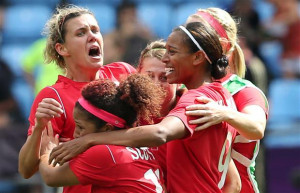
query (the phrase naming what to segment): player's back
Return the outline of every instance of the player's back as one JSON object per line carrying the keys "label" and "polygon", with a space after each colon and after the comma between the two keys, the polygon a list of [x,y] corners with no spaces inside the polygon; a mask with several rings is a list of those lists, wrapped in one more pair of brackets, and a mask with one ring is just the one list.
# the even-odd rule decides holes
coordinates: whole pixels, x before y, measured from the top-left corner
{"label": "player's back", "polygon": [[163,182],[162,173],[160,167],[151,151],[147,148],[134,148],[121,146],[107,145],[98,145],[88,149],[87,151],[80,155],[70,162],[70,166],[72,170],[77,177],[81,184],[92,184],[92,192],[163,192],[162,186]]}

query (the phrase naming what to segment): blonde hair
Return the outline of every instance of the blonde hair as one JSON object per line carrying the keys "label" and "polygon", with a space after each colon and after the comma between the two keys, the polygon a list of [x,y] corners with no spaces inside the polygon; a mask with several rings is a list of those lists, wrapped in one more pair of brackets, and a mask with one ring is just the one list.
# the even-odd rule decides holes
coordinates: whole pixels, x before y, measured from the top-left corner
{"label": "blonde hair", "polygon": [[138,73],[142,68],[142,64],[144,59],[150,57],[154,57],[160,60],[162,60],[162,58],[166,51],[165,44],[166,46],[166,42],[162,40],[156,40],[158,41],[154,41],[147,45],[145,49],[143,50],[142,51],[140,56],[139,63],[137,69]]}
{"label": "blonde hair", "polygon": [[65,39],[65,36],[67,32],[65,28],[65,23],[66,25],[67,20],[80,16],[84,14],[89,14],[95,16],[92,12],[87,9],[83,8],[73,5],[68,5],[68,6],[60,8],[56,8],[56,11],[52,16],[47,22],[43,31],[43,33],[47,38],[46,48],[44,52],[45,60],[46,64],[47,63],[55,62],[59,67],[63,69],[66,65],[64,60],[62,56],[56,51],[55,47],[56,43],[64,43]]}
{"label": "blonde hair", "polygon": [[[226,32],[226,33],[228,37],[228,41],[221,37],[221,42],[231,43],[230,44],[230,48],[225,50],[224,51],[227,56],[232,56],[233,60],[234,69],[234,73],[243,78],[245,75],[246,69],[245,60],[243,52],[241,48],[238,44],[238,38],[237,23],[231,16],[228,12],[219,8],[209,8],[205,9],[198,9],[198,11],[209,13],[212,16],[220,23]],[[189,17],[194,18],[200,18],[202,17],[196,14],[194,14]],[[204,19],[201,20],[206,22]]]}

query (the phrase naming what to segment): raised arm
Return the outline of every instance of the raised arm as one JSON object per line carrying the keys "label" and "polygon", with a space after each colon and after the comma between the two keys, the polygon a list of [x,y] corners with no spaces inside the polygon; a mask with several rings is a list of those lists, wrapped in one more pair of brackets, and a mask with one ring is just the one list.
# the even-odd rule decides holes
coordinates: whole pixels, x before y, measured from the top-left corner
{"label": "raised arm", "polygon": [[252,140],[257,140],[263,138],[266,124],[266,114],[260,106],[256,105],[250,105],[246,106],[239,112],[229,107],[225,106],[219,105],[215,102],[207,98],[203,97],[196,98],[201,104],[190,105],[185,109],[187,109],[186,114],[192,116],[199,116],[199,118],[194,120],[190,120],[190,124],[195,124],[199,125],[196,130],[200,130],[208,128],[209,126],[217,124],[223,121],[227,122],[236,129],[242,135],[246,138]]}
{"label": "raised arm", "polygon": [[48,124],[48,132],[43,132],[42,136],[41,151],[41,156],[39,166],[39,171],[45,183],[49,186],[55,187],[66,186],[75,185],[80,183],[78,179],[75,174],[74,174],[70,168],[68,163],[61,167],[54,167],[48,163],[49,158],[49,154],[53,148],[57,146],[58,144],[58,135],[54,136],[53,135],[53,131],[51,125]]}
{"label": "raised arm", "polygon": [[34,126],[32,134],[28,137],[25,143],[21,149],[19,153],[19,160],[18,169],[20,174],[25,178],[29,178],[37,172],[38,170],[40,156],[40,152],[41,136],[43,131],[46,126],[47,122],[54,117],[59,117],[62,112],[61,106],[60,105],[56,100],[48,98],[44,98],[39,104],[35,116],[36,114],[35,126]]}
{"label": "raised arm", "polygon": [[143,146],[151,147],[151,146],[155,147],[163,144],[169,141],[182,138],[188,134],[188,132],[183,123],[180,119],[176,117],[171,116],[165,118],[161,123],[153,125],[149,125],[137,127],[134,128],[116,131],[89,134],[84,136],[65,143],[60,145],[54,149],[50,155],[50,162],[54,161],[54,166],[58,163],[61,165],[72,158],[81,153],[90,147],[96,145],[106,144],[121,145],[135,147],[145,147]]}

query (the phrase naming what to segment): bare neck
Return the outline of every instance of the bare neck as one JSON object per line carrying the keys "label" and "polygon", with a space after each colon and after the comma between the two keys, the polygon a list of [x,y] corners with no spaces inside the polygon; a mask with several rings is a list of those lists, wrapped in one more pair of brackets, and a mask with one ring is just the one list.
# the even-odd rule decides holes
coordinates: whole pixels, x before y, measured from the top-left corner
{"label": "bare neck", "polygon": [[91,69],[70,69],[70,68],[66,70],[66,77],[74,81],[79,82],[89,82],[95,80],[99,78],[99,68]]}

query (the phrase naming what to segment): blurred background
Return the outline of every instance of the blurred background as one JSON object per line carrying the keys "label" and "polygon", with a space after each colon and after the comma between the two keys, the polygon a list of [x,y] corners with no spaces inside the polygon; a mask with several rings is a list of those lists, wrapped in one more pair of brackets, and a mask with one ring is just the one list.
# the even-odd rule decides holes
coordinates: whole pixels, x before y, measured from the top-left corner
{"label": "blurred background", "polygon": [[70,3],[89,8],[95,15],[99,23],[104,39],[105,64],[115,61],[125,61],[135,66],[141,51],[150,40],[165,39],[174,27],[184,23],[189,14],[195,13],[198,8],[219,7],[231,13],[239,24],[239,30],[240,44],[244,52],[247,66],[246,79],[250,80],[264,92],[268,98],[270,106],[268,121],[264,139],[262,141],[256,167],[256,175],[261,193],[293,193],[300,192],[300,15],[300,2],[296,0],[177,0],[67,0],[1,0],[0,5],[0,193],[26,192],[30,193],[43,192],[52,193],[58,190],[44,186],[38,173],[29,180],[22,179],[17,172],[18,162],[18,152],[26,140],[28,125],[27,120],[32,102],[37,92],[42,88],[55,82],[57,75],[61,73],[54,64],[43,64],[43,51],[46,42],[42,34],[43,27],[57,6],[63,6]]}

